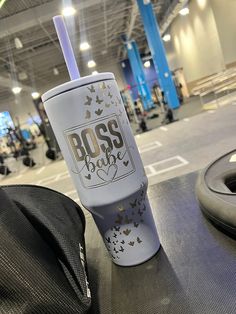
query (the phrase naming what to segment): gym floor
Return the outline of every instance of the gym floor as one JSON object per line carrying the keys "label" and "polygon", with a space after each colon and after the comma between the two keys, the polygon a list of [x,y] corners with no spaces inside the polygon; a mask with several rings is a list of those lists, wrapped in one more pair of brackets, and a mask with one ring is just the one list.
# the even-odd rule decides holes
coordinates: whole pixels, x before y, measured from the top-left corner
{"label": "gym floor", "polygon": [[[235,143],[236,125],[235,121],[236,111],[236,106],[232,104],[213,110],[204,112],[199,114],[153,130],[149,132],[135,136],[145,167],[146,172],[149,178],[149,184],[152,185],[165,180],[204,168],[209,163],[226,152],[235,149]],[[40,146],[33,154],[38,165],[33,169],[25,168],[20,162],[18,171],[5,178],[0,178],[0,185],[17,184],[33,184],[42,185],[59,191],[67,195],[79,203],[79,199],[68,173],[64,160],[52,162],[48,161],[43,157],[43,148]]]}

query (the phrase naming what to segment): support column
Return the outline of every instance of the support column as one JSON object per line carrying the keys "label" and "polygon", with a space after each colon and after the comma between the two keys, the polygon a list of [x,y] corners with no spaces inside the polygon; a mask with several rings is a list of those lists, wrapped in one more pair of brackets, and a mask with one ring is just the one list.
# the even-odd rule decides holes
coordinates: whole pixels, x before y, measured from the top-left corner
{"label": "support column", "polygon": [[148,43],[152,56],[161,89],[164,91],[166,99],[169,105],[173,109],[179,108],[179,101],[176,90],[173,80],[172,75],[167,62],[166,54],[163,42],[160,33],[159,29],[153,9],[153,7],[150,0],[137,0],[138,5],[145,31]]}
{"label": "support column", "polygon": [[130,63],[133,75],[138,88],[139,94],[142,100],[143,105],[145,110],[148,110],[154,107],[151,94],[149,87],[145,78],[145,75],[143,70],[143,66],[138,49],[137,45],[135,41],[127,41],[129,42],[125,42],[125,45]]}

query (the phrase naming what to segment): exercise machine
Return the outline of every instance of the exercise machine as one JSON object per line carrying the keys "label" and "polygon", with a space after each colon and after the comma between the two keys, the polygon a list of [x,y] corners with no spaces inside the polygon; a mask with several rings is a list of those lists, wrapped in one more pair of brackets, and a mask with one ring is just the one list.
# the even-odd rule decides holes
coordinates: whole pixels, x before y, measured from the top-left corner
{"label": "exercise machine", "polygon": [[41,97],[38,98],[33,100],[35,107],[39,115],[41,120],[41,124],[39,125],[33,118],[31,114],[29,114],[35,124],[38,126],[47,146],[46,157],[51,160],[56,160],[60,155],[60,149],[54,134],[50,123],[45,110],[42,102]]}

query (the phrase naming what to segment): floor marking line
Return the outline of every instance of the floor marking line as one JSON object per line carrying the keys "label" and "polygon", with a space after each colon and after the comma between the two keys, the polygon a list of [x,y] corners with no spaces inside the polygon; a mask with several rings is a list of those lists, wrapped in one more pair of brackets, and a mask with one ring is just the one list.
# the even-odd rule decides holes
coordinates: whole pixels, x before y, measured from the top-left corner
{"label": "floor marking line", "polygon": [[175,169],[185,166],[186,165],[181,163],[177,165],[176,165],[163,169],[159,171],[156,171],[155,175],[154,173],[147,175],[148,178],[151,177],[167,172],[168,172]]}
{"label": "floor marking line", "polygon": [[46,167],[44,166],[40,168],[36,173],[38,175],[44,171]]}
{"label": "floor marking line", "polygon": [[59,174],[47,177],[41,180],[37,181],[37,184],[49,184],[54,182],[59,181],[59,179],[65,178],[62,176],[66,176],[65,175],[69,177],[68,171],[65,171]]}
{"label": "floor marking line", "polygon": [[154,142],[141,146],[140,145],[139,152],[140,154],[153,150],[162,146],[163,146],[162,143],[158,141],[154,141]]}
{"label": "floor marking line", "polygon": [[182,157],[178,155],[178,156],[175,157],[178,159],[185,165],[189,164],[189,162],[185,159]]}
{"label": "floor marking line", "polygon": [[67,196],[75,194],[77,192],[74,188],[74,190],[69,191],[65,193],[63,193]]}
{"label": "floor marking line", "polygon": [[[150,169],[150,167],[154,169],[155,172],[151,171],[153,173],[147,175],[148,178],[151,177],[173,170],[186,165],[190,163],[189,162],[181,156],[178,155],[167,159],[165,159],[160,161],[146,166],[144,167]],[[179,164],[168,167],[158,171],[154,168],[156,166],[173,160],[179,160],[180,162]]]}
{"label": "floor marking line", "polygon": [[28,169],[29,168],[26,168],[22,170],[21,169],[20,174],[24,174]]}
{"label": "floor marking line", "polygon": [[164,126],[160,127],[160,130],[167,132],[168,130],[168,128],[166,127],[162,127]]}
{"label": "floor marking line", "polygon": [[146,168],[148,168],[151,173],[151,174],[155,174],[156,172],[156,170],[154,169],[155,168],[150,165],[147,166],[143,167]]}
{"label": "floor marking line", "polygon": [[62,174],[58,174],[55,178],[54,181],[58,181],[60,179],[61,175]]}

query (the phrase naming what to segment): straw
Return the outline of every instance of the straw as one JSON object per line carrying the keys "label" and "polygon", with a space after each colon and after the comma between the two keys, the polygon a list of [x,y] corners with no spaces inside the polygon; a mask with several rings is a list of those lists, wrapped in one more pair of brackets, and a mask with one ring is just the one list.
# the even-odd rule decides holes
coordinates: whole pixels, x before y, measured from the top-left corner
{"label": "straw", "polygon": [[54,24],[60,44],[64,57],[67,67],[71,80],[75,80],[79,78],[80,76],[79,70],[76,61],[72,46],[69,37],[63,17],[61,15],[53,17],[53,20]]}

